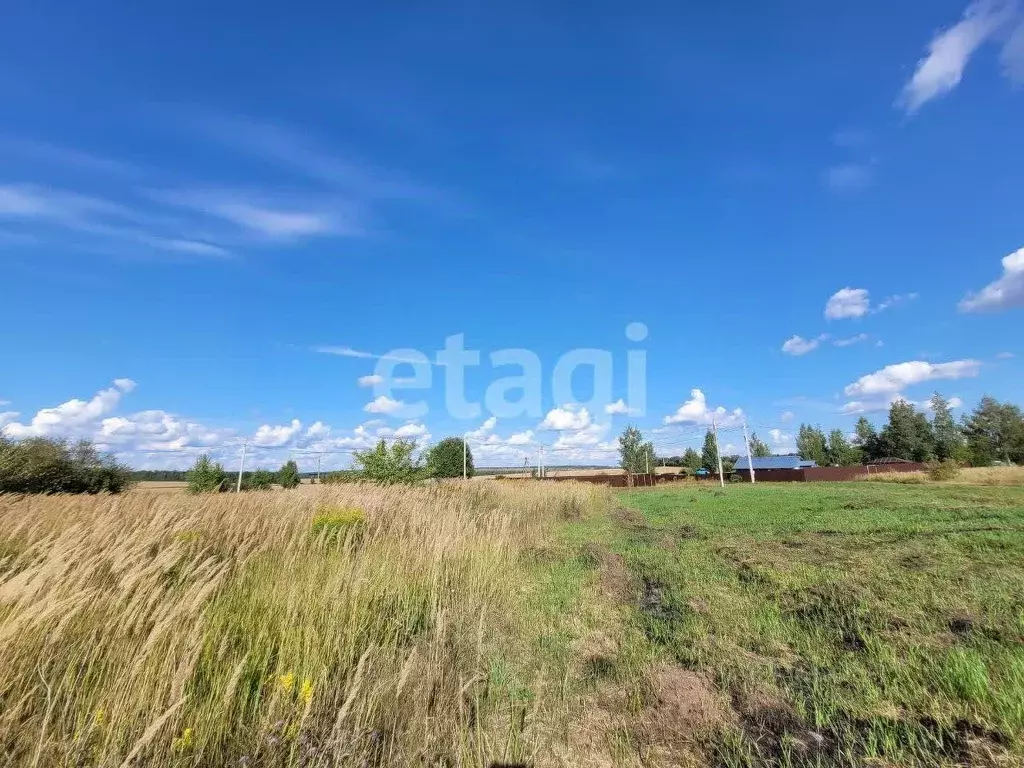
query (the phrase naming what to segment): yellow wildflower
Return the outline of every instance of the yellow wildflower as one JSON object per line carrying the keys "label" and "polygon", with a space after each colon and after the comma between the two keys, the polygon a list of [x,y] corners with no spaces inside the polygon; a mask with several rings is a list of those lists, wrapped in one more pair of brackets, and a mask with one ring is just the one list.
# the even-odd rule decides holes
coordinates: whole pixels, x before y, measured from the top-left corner
{"label": "yellow wildflower", "polygon": [[192,729],[187,727],[182,732],[180,736],[175,738],[172,744],[172,750],[175,751],[180,752],[188,750],[193,745],[193,733]]}
{"label": "yellow wildflower", "polygon": [[290,694],[294,691],[295,681],[295,673],[289,672],[279,677],[279,682],[283,691]]}
{"label": "yellow wildflower", "polygon": [[93,721],[95,726],[99,727],[103,725],[105,721],[105,710],[102,708],[95,709]]}
{"label": "yellow wildflower", "polygon": [[299,697],[304,704],[308,704],[312,697],[314,688],[312,681],[308,679],[304,679],[300,690]]}

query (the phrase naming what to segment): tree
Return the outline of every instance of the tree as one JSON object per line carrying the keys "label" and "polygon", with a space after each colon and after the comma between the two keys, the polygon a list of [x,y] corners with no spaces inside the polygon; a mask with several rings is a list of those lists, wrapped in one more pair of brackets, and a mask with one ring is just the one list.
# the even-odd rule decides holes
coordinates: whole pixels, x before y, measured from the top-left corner
{"label": "tree", "polygon": [[415,441],[400,439],[394,441],[390,446],[382,438],[373,449],[355,452],[353,458],[360,479],[375,483],[379,485],[412,484],[423,479],[424,473],[418,460],[413,457],[416,446]]}
{"label": "tree", "polygon": [[701,457],[701,465],[709,471],[713,473],[718,473],[718,453],[715,436],[712,430],[708,430],[705,435]]}
{"label": "tree", "polygon": [[277,482],[285,489],[292,489],[300,485],[301,481],[301,477],[295,460],[288,460],[277,473]]}
{"label": "tree", "polygon": [[117,493],[128,489],[134,482],[130,468],[118,463],[113,457],[102,455],[89,440],[83,440],[75,443],[47,438],[31,438],[16,442],[0,435],[0,493]]}
{"label": "tree", "polygon": [[632,425],[628,425],[618,439],[620,456],[620,467],[626,471],[628,484],[632,486],[632,477],[636,474],[644,474],[653,470],[657,465],[657,459],[652,442],[645,442],[639,429]]}
{"label": "tree", "polygon": [[860,463],[860,450],[849,442],[841,429],[834,429],[829,433],[827,451],[829,464],[839,466],[854,466]]}
{"label": "tree", "polygon": [[940,461],[952,460],[963,463],[967,459],[963,434],[954,421],[949,403],[939,392],[935,392],[930,401],[932,413],[932,430],[934,437],[934,446],[935,458]]}
{"label": "tree", "polygon": [[442,440],[430,449],[426,457],[426,473],[433,478],[462,478],[464,468],[464,449],[466,477],[474,477],[474,464],[471,450],[462,437],[449,437]]}
{"label": "tree", "polygon": [[973,466],[987,466],[997,460],[1006,462],[1020,463],[1024,462],[1024,416],[1018,406],[1007,403],[1002,403],[986,395],[970,415],[964,418],[963,425],[967,443],[967,453]]}
{"label": "tree", "polygon": [[934,438],[930,424],[925,415],[917,410],[912,404],[902,400],[897,400],[890,406],[889,420],[879,436],[879,449],[881,456],[898,458],[913,461],[924,462],[932,458],[934,449]]}
{"label": "tree", "polygon": [[881,457],[880,453],[879,438],[873,425],[862,415],[855,424],[855,432],[854,445],[860,449],[861,457],[861,461],[867,462]]}
{"label": "tree", "polygon": [[687,448],[682,459],[682,465],[694,472],[695,472],[702,467],[702,457],[694,448]]}
{"label": "tree", "polygon": [[768,445],[763,442],[755,433],[752,433],[750,437],[750,448],[751,456],[757,458],[763,458],[772,456],[772,452]]}
{"label": "tree", "polygon": [[243,481],[243,487],[252,490],[269,490],[273,485],[275,478],[274,473],[264,469],[260,469],[251,473],[249,477]]}
{"label": "tree", "polygon": [[801,424],[798,432],[797,443],[797,449],[802,459],[806,461],[812,461],[821,466],[826,466],[829,462],[827,447],[827,440],[821,428],[806,424]]}
{"label": "tree", "polygon": [[206,453],[199,457],[186,474],[187,492],[192,494],[221,492],[224,488],[227,478],[224,468],[219,462],[214,462]]}

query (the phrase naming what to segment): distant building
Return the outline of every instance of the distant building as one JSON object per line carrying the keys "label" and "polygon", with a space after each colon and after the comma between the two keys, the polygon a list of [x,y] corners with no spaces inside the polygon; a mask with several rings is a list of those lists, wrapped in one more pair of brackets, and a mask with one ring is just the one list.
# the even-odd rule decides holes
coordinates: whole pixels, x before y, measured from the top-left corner
{"label": "distant building", "polygon": [[[816,462],[802,460],[800,456],[773,456],[769,457],[756,457],[752,459],[755,473],[783,470],[797,470],[817,467]],[[743,455],[735,464],[734,471],[749,472],[750,468],[747,457]]]}

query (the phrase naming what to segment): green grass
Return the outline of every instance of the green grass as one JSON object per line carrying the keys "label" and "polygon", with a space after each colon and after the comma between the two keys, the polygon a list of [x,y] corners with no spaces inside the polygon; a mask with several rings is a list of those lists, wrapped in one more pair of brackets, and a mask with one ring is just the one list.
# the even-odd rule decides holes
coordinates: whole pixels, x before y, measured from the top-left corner
{"label": "green grass", "polygon": [[1003,760],[1019,764],[1024,757],[1020,735],[1024,726],[1024,488],[850,484],[735,485],[725,489],[691,486],[621,493],[620,504],[641,513],[599,516],[566,524],[565,541],[580,548],[597,543],[623,556],[631,575],[636,604],[632,617],[653,649],[710,678],[732,703],[733,715],[704,746],[704,758],[721,765],[951,765]]}

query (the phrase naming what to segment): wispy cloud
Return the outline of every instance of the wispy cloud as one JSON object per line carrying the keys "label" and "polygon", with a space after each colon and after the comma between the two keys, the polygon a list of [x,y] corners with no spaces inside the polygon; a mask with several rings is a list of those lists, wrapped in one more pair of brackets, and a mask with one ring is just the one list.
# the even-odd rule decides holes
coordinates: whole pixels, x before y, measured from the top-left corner
{"label": "wispy cloud", "polygon": [[865,333],[861,333],[851,337],[834,340],[833,344],[838,347],[845,347],[854,345],[868,340],[869,336]]}
{"label": "wispy cloud", "polygon": [[851,192],[863,189],[871,185],[873,178],[873,172],[869,165],[856,162],[846,162],[828,168],[824,175],[824,182],[829,189],[838,192]]}
{"label": "wispy cloud", "polygon": [[782,345],[781,350],[784,353],[793,356],[802,356],[811,352],[818,348],[822,342],[829,338],[828,334],[822,334],[817,337],[808,340],[796,334],[790,338]]}
{"label": "wispy cloud", "polygon": [[[904,87],[896,104],[909,114],[915,114],[926,102],[950,92],[960,83],[969,60],[980,46],[1010,24],[1019,22],[1020,5],[1016,0],[977,0],[968,6],[960,22],[934,36],[928,45],[928,53],[918,63],[912,78]],[[1012,78],[1017,78],[1024,74],[1024,27],[1019,25],[1004,48],[1002,57],[1005,73]]]}
{"label": "wispy cloud", "polygon": [[88,171],[116,175],[134,175],[140,172],[135,166],[115,159],[92,153],[39,141],[9,136],[0,136],[0,154],[14,156],[64,168],[71,166]]}

